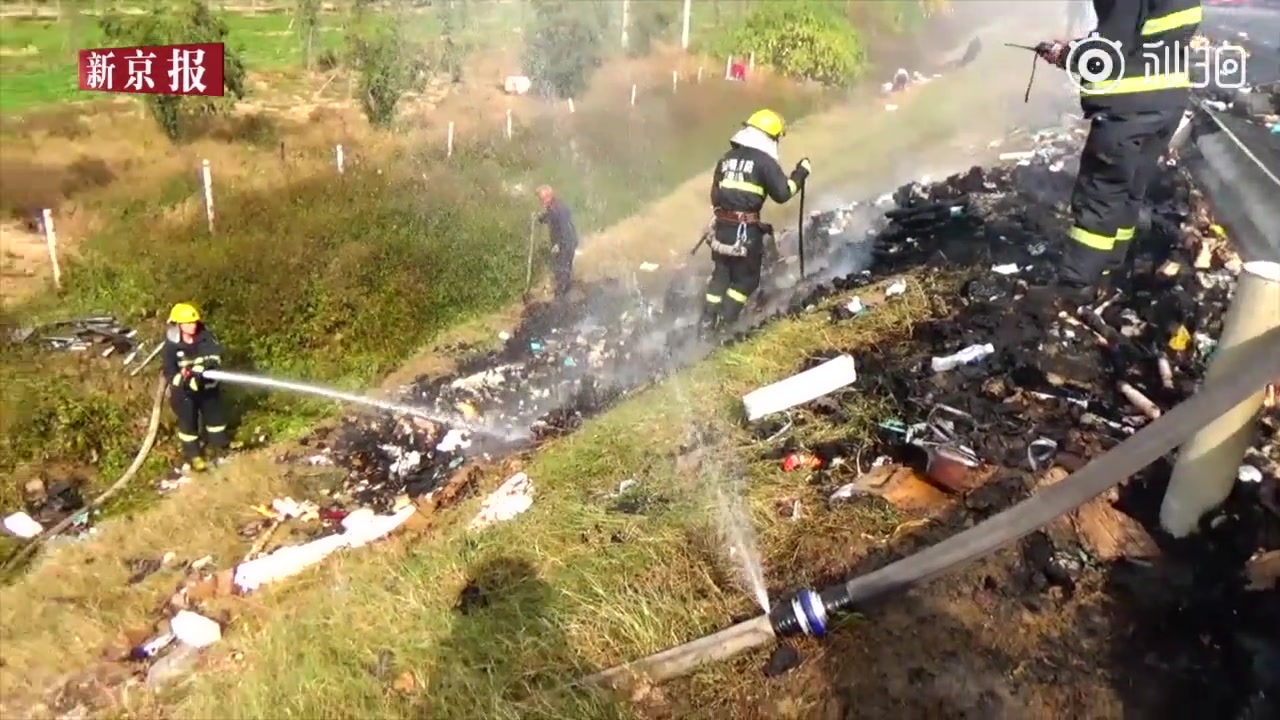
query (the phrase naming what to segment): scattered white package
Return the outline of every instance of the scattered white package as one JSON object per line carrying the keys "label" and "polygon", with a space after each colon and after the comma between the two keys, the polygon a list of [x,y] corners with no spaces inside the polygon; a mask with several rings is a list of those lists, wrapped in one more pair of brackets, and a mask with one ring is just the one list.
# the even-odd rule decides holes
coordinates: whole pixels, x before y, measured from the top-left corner
{"label": "scattered white package", "polygon": [[750,421],[806,403],[842,388],[856,381],[857,377],[854,359],[848,355],[842,355],[816,367],[778,382],[753,391],[743,397],[743,404]]}

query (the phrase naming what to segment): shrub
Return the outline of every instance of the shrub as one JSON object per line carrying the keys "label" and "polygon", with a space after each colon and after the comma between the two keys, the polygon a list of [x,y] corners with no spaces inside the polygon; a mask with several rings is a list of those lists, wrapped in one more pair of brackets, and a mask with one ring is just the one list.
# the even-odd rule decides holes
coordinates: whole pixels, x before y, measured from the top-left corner
{"label": "shrub", "polygon": [[764,64],[789,77],[839,86],[847,84],[859,78],[866,68],[866,54],[860,36],[835,5],[811,0],[797,0],[786,3],[765,3],[753,10],[736,30],[727,35],[727,54],[754,53],[758,63]]}
{"label": "shrub", "polygon": [[228,111],[235,100],[245,96],[245,68],[238,51],[226,43],[229,32],[227,25],[212,14],[206,3],[199,0],[187,0],[175,7],[168,3],[154,2],[148,13],[135,15],[107,15],[99,22],[103,33],[109,44],[123,46],[209,43],[224,43],[226,50],[224,60],[225,97],[189,97],[169,95],[147,95],[145,101],[151,115],[170,139],[177,140],[183,136],[184,118],[191,114],[219,114]]}
{"label": "shrub", "polygon": [[564,98],[578,96],[586,88],[591,75],[603,62],[603,38],[607,17],[607,7],[595,0],[535,0],[533,5],[536,15],[533,30],[526,44],[523,63],[525,71],[542,94],[558,96]]}
{"label": "shrub", "polygon": [[677,16],[672,7],[659,2],[644,2],[633,5],[635,16],[629,29],[628,45],[626,49],[628,56],[641,57],[651,52],[655,40],[660,39],[672,30]]}
{"label": "shrub", "polygon": [[420,86],[428,70],[422,49],[408,39],[403,30],[404,24],[394,17],[377,16],[365,26],[352,29],[348,37],[351,47],[351,53],[359,79],[357,84],[361,106],[370,123],[376,127],[387,127],[395,120],[397,104],[404,93]]}

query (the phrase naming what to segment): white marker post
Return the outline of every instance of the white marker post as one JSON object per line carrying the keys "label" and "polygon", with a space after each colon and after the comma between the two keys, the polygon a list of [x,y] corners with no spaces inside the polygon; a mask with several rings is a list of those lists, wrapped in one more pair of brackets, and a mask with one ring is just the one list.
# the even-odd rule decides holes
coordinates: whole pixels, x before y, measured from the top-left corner
{"label": "white marker post", "polygon": [[755,65],[755,55],[753,51],[749,57],[748,70],[753,72]]}
{"label": "white marker post", "polygon": [[337,170],[339,175],[344,175],[344,152],[342,144],[337,144],[335,147],[335,157]]}
{"label": "white marker post", "polygon": [[57,251],[57,243],[52,210],[47,208],[42,211],[43,226],[48,252],[50,258],[55,288],[61,290],[61,274]]}
{"label": "white marker post", "polygon": [[511,109],[506,109],[506,124],[505,129],[506,137],[509,141],[513,136],[513,128],[512,113]]}
{"label": "white marker post", "polygon": [[673,94],[676,94],[678,91],[678,80],[679,76],[677,70],[672,70],[672,82]]}
{"label": "white marker post", "polygon": [[213,199],[212,181],[210,161],[206,159],[202,161],[202,178],[208,228],[210,234],[214,234],[214,216],[215,218]]}
{"label": "white marker post", "polygon": [[454,140],[454,132],[455,126],[453,121],[449,121],[447,131],[447,157],[451,157],[453,152]]}
{"label": "white marker post", "polygon": [[635,106],[637,97],[637,88],[636,84],[633,84],[631,89],[630,102],[631,106]]}
{"label": "white marker post", "polygon": [[700,84],[703,80],[703,70],[704,70],[703,66],[699,66],[697,73],[697,82]]}
{"label": "white marker post", "polygon": [[570,114],[575,113],[575,106],[573,98],[568,98],[568,107]]}
{"label": "white marker post", "polygon": [[731,55],[726,60],[724,79],[728,81],[731,77],[731,69],[733,58]]}

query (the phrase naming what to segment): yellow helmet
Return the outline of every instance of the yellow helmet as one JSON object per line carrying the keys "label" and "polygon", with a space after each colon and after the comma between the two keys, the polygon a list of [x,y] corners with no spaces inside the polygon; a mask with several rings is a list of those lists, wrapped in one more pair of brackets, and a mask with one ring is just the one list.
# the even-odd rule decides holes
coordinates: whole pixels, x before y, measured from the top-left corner
{"label": "yellow helmet", "polygon": [[743,125],[758,129],[775,140],[785,135],[785,125],[782,117],[777,113],[769,109],[756,110]]}
{"label": "yellow helmet", "polygon": [[168,319],[169,323],[179,324],[192,323],[200,321],[201,317],[199,312],[193,304],[187,303],[178,303],[173,306],[169,314]]}

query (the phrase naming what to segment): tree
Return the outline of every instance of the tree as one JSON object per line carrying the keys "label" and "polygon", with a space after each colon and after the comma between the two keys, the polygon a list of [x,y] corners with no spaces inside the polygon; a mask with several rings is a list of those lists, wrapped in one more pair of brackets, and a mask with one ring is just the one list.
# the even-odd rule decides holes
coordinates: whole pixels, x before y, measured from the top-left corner
{"label": "tree", "polygon": [[636,3],[635,14],[626,52],[632,57],[640,57],[646,55],[651,51],[655,39],[658,39],[671,30],[676,21],[676,14],[671,7],[663,3],[653,2]]}
{"label": "tree", "polygon": [[446,3],[442,10],[441,27],[440,64],[449,75],[452,83],[456,84],[462,81],[464,51],[457,39],[467,20],[467,2],[462,2],[457,8],[452,1]]}
{"label": "tree", "polygon": [[407,38],[403,29],[405,25],[397,16],[374,16],[366,26],[352,29],[348,37],[358,79],[357,86],[359,100],[366,116],[374,127],[389,127],[394,120],[398,103],[404,93],[420,86],[429,69],[422,50]]}
{"label": "tree", "polygon": [[182,136],[184,117],[195,114],[216,114],[228,112],[235,100],[245,96],[245,67],[238,51],[227,43],[229,29],[221,19],[213,15],[205,3],[200,0],[187,0],[174,8],[170,3],[153,2],[149,13],[137,15],[110,14],[100,19],[100,26],[108,44],[119,46],[223,43],[225,48],[223,75],[225,94],[222,98],[167,95],[147,95],[145,101],[151,115],[170,139],[177,140]]}
{"label": "tree", "polygon": [[304,65],[309,71],[312,67],[315,56],[314,47],[314,39],[320,23],[321,0],[298,0],[296,10],[296,22],[302,46]]}
{"label": "tree", "polygon": [[754,53],[758,63],[764,64],[789,77],[832,85],[844,85],[857,79],[865,69],[866,55],[860,37],[838,6],[816,0],[794,0],[786,3],[765,3],[752,10],[743,23],[729,37],[729,53]]}
{"label": "tree", "polygon": [[525,71],[541,93],[563,97],[573,97],[585,90],[591,75],[603,62],[603,40],[608,18],[608,7],[595,0],[534,0],[533,5],[535,12],[534,28],[526,44],[523,63]]}

